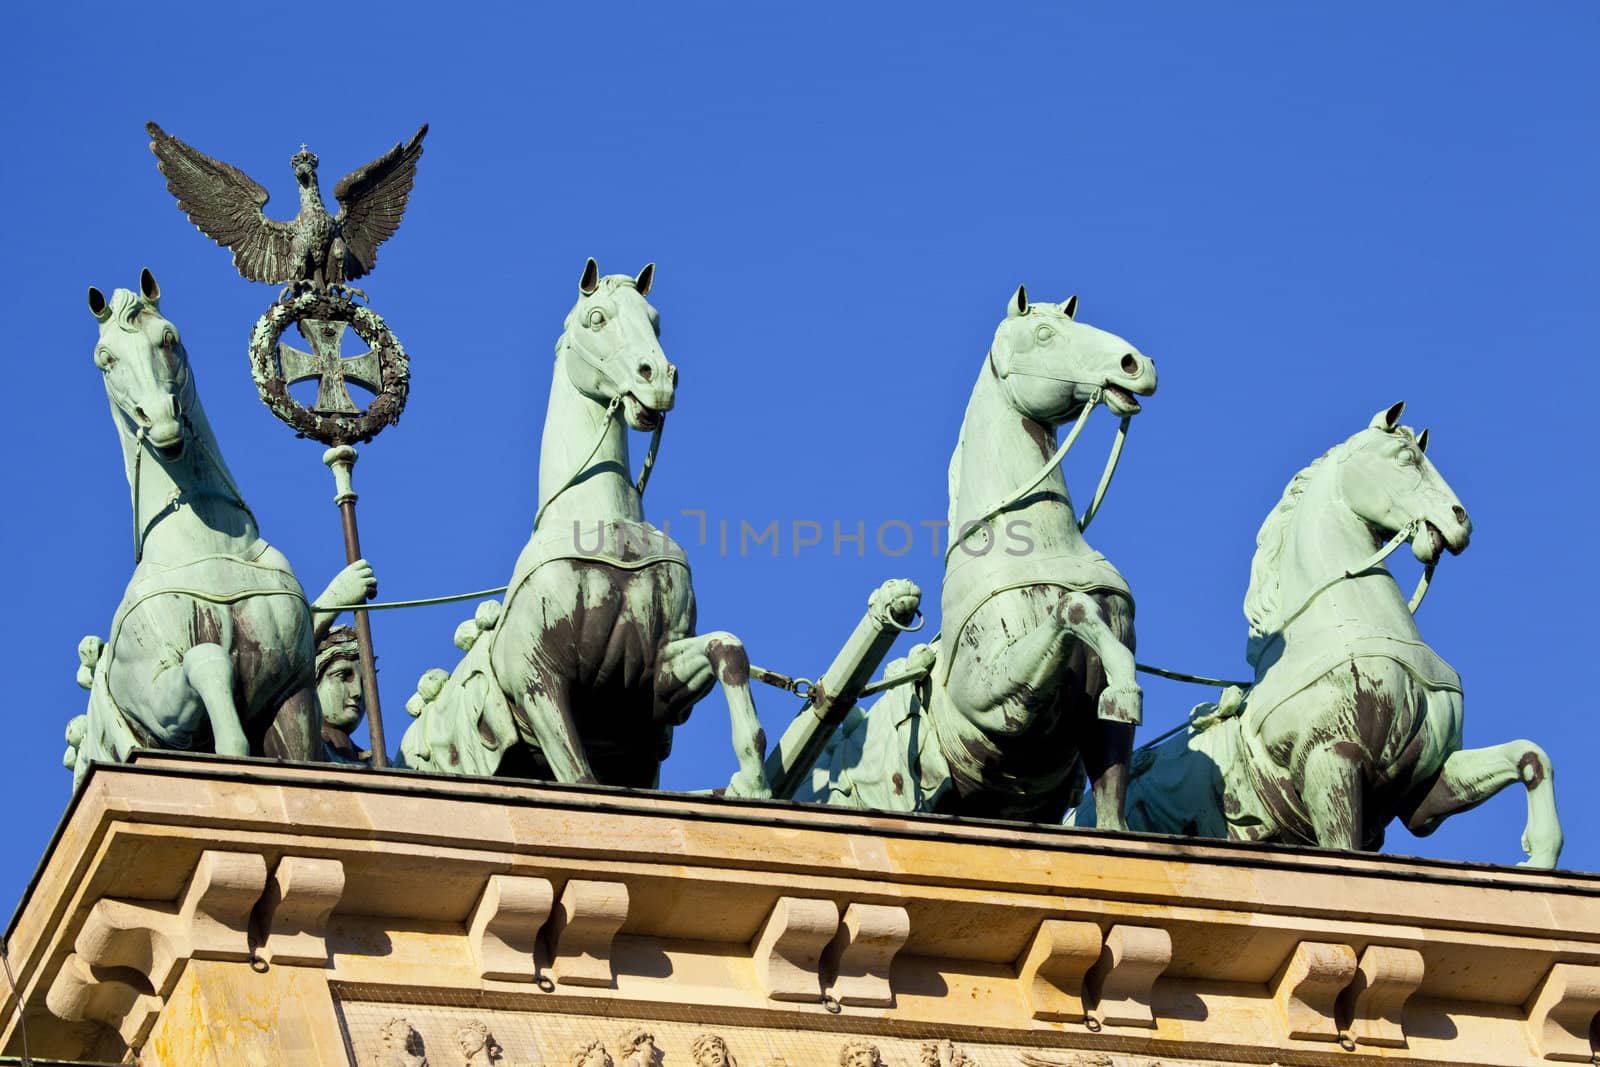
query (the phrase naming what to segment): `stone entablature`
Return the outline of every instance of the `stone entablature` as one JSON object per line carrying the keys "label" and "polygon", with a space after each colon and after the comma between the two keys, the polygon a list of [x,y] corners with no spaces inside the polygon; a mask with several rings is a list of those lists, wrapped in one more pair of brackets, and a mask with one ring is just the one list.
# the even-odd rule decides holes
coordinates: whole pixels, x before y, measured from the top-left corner
{"label": "stone entablature", "polygon": [[[259,1064],[434,1067],[500,1063],[510,1067],[695,1067],[722,1062],[747,1067],[1002,1067],[1149,1067],[1153,1064],[1591,1063],[1600,1001],[1600,876],[799,807],[787,804],[168,756],[142,756],[129,766],[97,767],[86,782],[7,934],[34,1056],[118,1060],[133,1049],[146,1067]],[[4,1051],[21,1051],[11,999],[5,1001]]]}

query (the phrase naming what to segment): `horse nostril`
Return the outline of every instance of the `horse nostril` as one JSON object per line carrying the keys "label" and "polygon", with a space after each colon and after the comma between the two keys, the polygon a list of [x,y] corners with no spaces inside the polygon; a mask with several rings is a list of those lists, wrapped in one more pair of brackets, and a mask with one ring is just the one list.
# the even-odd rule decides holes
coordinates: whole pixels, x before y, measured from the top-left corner
{"label": "horse nostril", "polygon": [[1452,508],[1453,514],[1458,524],[1465,526],[1468,521],[1468,515],[1464,508],[1459,505],[1454,505]]}
{"label": "horse nostril", "polygon": [[648,382],[652,380],[653,376],[653,370],[648,363],[641,363],[638,368],[638,374],[641,380]]}
{"label": "horse nostril", "polygon": [[147,426],[151,425],[153,422],[141,405],[135,408],[135,415],[138,420]]}
{"label": "horse nostril", "polygon": [[1124,355],[1121,360],[1121,367],[1124,373],[1130,376],[1136,375],[1139,370],[1139,362],[1136,356],[1131,353]]}

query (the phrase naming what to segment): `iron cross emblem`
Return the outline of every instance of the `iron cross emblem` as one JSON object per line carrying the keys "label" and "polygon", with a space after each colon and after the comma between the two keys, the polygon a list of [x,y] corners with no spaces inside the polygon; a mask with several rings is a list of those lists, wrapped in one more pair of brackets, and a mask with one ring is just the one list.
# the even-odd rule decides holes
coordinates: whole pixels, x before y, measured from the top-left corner
{"label": "iron cross emblem", "polygon": [[341,355],[342,338],[348,324],[342,321],[304,319],[299,322],[300,331],[310,345],[312,352],[304,352],[282,343],[277,348],[285,380],[289,384],[314,379],[318,380],[318,391],[313,411],[325,414],[357,414],[361,411],[351,397],[347,384],[352,382],[376,394],[382,392],[382,378],[378,355],[372,350],[348,357]]}

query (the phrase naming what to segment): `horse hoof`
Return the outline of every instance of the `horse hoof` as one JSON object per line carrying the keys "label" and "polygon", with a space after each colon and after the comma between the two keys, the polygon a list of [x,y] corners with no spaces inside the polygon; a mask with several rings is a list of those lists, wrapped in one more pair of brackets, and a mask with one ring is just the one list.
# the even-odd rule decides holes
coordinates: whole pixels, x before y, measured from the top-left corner
{"label": "horse hoof", "polygon": [[771,799],[772,795],[770,787],[759,778],[753,781],[748,777],[742,774],[736,774],[729,782],[724,794],[725,796],[752,799]]}
{"label": "horse hoof", "polygon": [[1142,689],[1136,685],[1124,688],[1109,687],[1100,694],[1098,705],[1098,716],[1101,720],[1126,723],[1137,725],[1142,722]]}

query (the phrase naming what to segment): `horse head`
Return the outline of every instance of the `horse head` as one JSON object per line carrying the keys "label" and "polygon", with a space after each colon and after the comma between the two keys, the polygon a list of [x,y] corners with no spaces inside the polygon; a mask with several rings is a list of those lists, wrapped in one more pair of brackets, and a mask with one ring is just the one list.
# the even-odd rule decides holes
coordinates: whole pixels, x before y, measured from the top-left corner
{"label": "horse head", "polygon": [[1473,530],[1468,514],[1451,488],[1426,456],[1429,434],[1425,428],[1419,436],[1398,422],[1405,406],[1402,401],[1377,414],[1366,429],[1351,437],[1341,456],[1338,473],[1340,495],[1351,510],[1373,527],[1391,534],[1414,522],[1419,528],[1411,543],[1413,554],[1423,563],[1434,563],[1445,549],[1456,555],[1466,548]]}
{"label": "horse head", "polygon": [[1025,287],[1020,285],[1008,305],[1006,318],[997,329],[990,352],[992,366],[1017,411],[1040,422],[1055,426],[1075,416],[1098,390],[1113,413],[1126,417],[1141,410],[1136,397],[1153,395],[1157,384],[1155,364],[1124,339],[1076,320],[1077,300],[1076,295],[1059,305],[1029,302]]}
{"label": "horse head", "polygon": [[659,344],[659,315],[646,299],[653,281],[654,264],[647,264],[635,278],[624,275],[600,276],[596,260],[588,259],[579,286],[579,299],[566,318],[558,348],[577,357],[567,360],[567,372],[575,389],[600,403],[620,402],[627,425],[637,430],[654,430],[674,404],[678,369],[667,360]]}
{"label": "horse head", "polygon": [[185,412],[193,397],[192,378],[186,353],[174,326],[159,313],[160,289],[151,271],[141,270],[139,294],[118,287],[109,299],[94,286],[88,290],[88,305],[100,325],[93,359],[102,372],[108,396],[130,434],[142,436],[165,458],[174,459],[182,453],[187,438]]}

